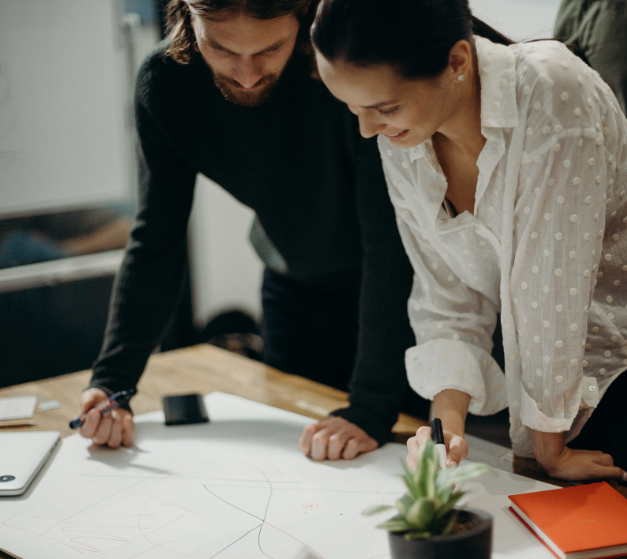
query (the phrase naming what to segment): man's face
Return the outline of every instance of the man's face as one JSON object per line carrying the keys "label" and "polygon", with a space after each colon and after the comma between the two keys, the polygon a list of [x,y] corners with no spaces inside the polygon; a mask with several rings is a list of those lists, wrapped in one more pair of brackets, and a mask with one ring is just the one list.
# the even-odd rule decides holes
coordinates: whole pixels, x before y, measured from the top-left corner
{"label": "man's face", "polygon": [[192,25],[200,52],[213,73],[216,84],[227,100],[240,105],[255,106],[266,100],[274,87],[294,50],[299,29],[299,23],[294,15],[265,20],[256,19],[240,13],[223,19],[215,20],[192,15]]}

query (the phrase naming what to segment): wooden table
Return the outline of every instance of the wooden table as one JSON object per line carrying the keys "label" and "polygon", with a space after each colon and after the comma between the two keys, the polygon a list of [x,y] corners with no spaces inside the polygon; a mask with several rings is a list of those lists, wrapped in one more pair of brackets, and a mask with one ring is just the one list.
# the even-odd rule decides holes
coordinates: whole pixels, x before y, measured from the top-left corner
{"label": "wooden table", "polygon": [[[138,394],[132,399],[132,408],[135,415],[162,409],[162,396],[198,392],[204,394],[214,391],[229,393],[262,403],[317,419],[324,417],[331,411],[348,405],[346,393],[297,376],[286,374],[263,364],[209,345],[205,344],[188,348],[152,355],[138,386]],[[33,430],[58,430],[62,437],[75,433],[68,426],[69,421],[79,413],[78,403],[80,394],[86,387],[91,376],[91,371],[84,371],[0,389],[0,397],[28,395],[37,394],[39,402],[50,399],[58,400],[61,405],[60,409],[34,413],[39,426],[21,428]],[[411,436],[417,428],[427,423],[403,414],[394,429],[402,436]]]}
{"label": "wooden table", "polygon": [[[346,393],[297,376],[286,374],[260,363],[209,345],[198,346],[152,355],[138,386],[138,393],[131,402],[135,415],[162,409],[161,398],[166,395],[194,392],[204,394],[214,391],[229,393],[262,403],[317,419],[324,417],[331,411],[348,405]],[[79,395],[89,382],[91,371],[85,371],[0,389],[0,397],[37,394],[39,402],[51,399],[58,400],[62,406],[58,409],[34,413],[39,426],[20,428],[34,430],[58,430],[63,438],[73,433],[67,423],[77,415]],[[510,449],[467,435],[470,460],[483,462],[501,469],[559,485],[569,485],[551,479],[539,470],[534,460],[515,458]],[[393,430],[395,441],[403,443],[427,422],[401,413]],[[627,488],[614,485],[627,498]],[[10,557],[0,552],[1,559]]]}

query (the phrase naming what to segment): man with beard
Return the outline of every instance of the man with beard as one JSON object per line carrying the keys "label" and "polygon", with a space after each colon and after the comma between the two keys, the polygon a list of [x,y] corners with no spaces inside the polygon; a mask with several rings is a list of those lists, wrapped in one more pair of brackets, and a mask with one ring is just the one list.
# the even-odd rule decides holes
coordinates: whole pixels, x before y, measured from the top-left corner
{"label": "man with beard", "polygon": [[[82,410],[89,410],[108,394],[134,387],[176,308],[185,274],[186,233],[197,172],[211,178],[257,214],[250,239],[266,266],[262,291],[264,362],[279,369],[346,390],[352,375],[350,406],[303,430],[299,448],[315,459],[350,459],[387,441],[406,389],[403,351],[413,343],[406,307],[412,283],[412,271],[401,243],[383,175],[376,142],[360,137],[357,120],[313,75],[308,32],[315,6],[308,0],[171,0],[168,9],[170,33],[167,41],[148,56],[139,73],[136,91],[136,122],[141,152],[140,207],[123,264],[114,286],[109,322],[102,351],[95,363],[90,387],[81,397]],[[81,431],[83,436],[113,447],[132,444],[134,429],[130,411],[119,409],[102,417],[92,409]]]}

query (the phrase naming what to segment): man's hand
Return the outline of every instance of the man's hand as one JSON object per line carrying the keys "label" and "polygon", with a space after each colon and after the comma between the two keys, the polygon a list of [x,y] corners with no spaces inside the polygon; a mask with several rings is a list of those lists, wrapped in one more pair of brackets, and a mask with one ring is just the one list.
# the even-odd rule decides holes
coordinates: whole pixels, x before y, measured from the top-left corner
{"label": "man's hand", "polygon": [[[443,433],[447,449],[447,457],[446,466],[457,465],[468,455],[468,446],[464,438],[444,429]],[[418,429],[415,436],[407,440],[408,453],[407,460],[409,466],[412,471],[416,470],[417,465],[422,447],[426,444],[427,441],[432,439],[431,427],[423,426]]]}
{"label": "man's hand", "polygon": [[379,443],[359,427],[343,418],[332,416],[328,416],[317,423],[306,426],[303,431],[299,443],[299,448],[306,456],[310,456],[315,460],[337,460],[341,458],[348,460],[354,459],[358,454],[369,452],[377,448]]}
{"label": "man's hand", "polygon": [[92,409],[96,404],[109,397],[104,391],[97,388],[92,388],[83,392],[80,399],[81,411],[88,412],[85,422],[80,430],[81,436],[92,439],[96,445],[106,445],[112,448],[117,448],[121,446],[132,446],[135,430],[131,412],[120,408],[115,409],[102,416],[100,412]]}
{"label": "man's hand", "polygon": [[615,467],[611,456],[600,451],[594,451],[570,449],[564,444],[564,433],[548,433],[532,430],[532,449],[537,462],[552,478],[571,481],[601,479],[614,479],[627,482],[627,475],[622,469]]}

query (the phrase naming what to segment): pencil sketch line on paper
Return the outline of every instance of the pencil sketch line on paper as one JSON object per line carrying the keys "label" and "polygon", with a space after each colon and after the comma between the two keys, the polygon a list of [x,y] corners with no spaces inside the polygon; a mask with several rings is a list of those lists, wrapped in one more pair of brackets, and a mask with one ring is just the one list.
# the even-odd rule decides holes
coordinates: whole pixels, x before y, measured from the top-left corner
{"label": "pencil sketch line on paper", "polygon": [[[261,521],[261,523],[256,527],[250,530],[245,534],[227,546],[222,550],[213,556],[211,557],[215,557],[218,555],[225,549],[233,545],[255,529],[259,529],[257,540],[257,544],[260,551],[267,557],[271,559],[274,559],[264,551],[261,545],[261,536],[263,528],[266,522],[267,514],[273,491],[272,484],[261,470],[260,472],[264,477],[270,491],[266,504],[263,519],[233,504],[218,496],[205,485],[204,488],[212,495],[221,501],[230,506]],[[245,482],[249,480],[241,480]]]}
{"label": "pencil sketch line on paper", "polygon": [[[78,515],[92,507],[101,503],[111,498],[116,496],[118,494],[128,490],[130,488],[123,488],[114,494],[105,496],[101,500],[96,503],[92,503],[87,506],[83,509],[76,512],[70,516],[61,520],[56,524],[50,527],[42,533],[37,536],[45,536],[48,532],[64,522],[68,522],[71,518]],[[139,481],[134,484],[131,487],[142,482]]]}
{"label": "pencil sketch line on paper", "polygon": [[[337,514],[356,511],[357,501],[346,510],[346,500],[338,494],[348,493],[377,496],[383,501],[383,494],[369,484],[344,478],[328,472],[321,476],[303,477],[295,471],[280,472],[268,462],[260,466],[249,461],[219,459],[185,464],[179,475],[157,476],[120,475],[116,471],[109,476],[94,470],[81,474],[59,492],[3,522],[5,526],[31,532],[37,537],[44,537],[68,547],[78,554],[116,555],[127,558],[136,556],[138,542],[143,540],[150,545],[181,557],[200,557],[188,548],[188,542],[174,525],[189,519],[195,522],[206,522],[208,518],[215,518],[219,525],[225,518],[213,505],[198,494],[198,489],[202,488],[234,514],[229,532],[205,540],[213,549],[202,557],[218,559],[225,550],[249,536],[241,545],[269,559],[285,558],[287,549],[309,550],[308,556],[324,559],[326,553],[322,547],[368,528],[372,521],[364,525],[355,514],[348,524],[355,531],[341,533],[327,512],[335,510]],[[307,536],[307,523],[299,522],[295,530],[281,525],[287,520],[292,526],[293,517],[285,518],[285,506],[316,513],[314,524],[329,539]],[[190,502],[177,496],[182,489],[186,495],[195,496]],[[246,515],[248,520],[237,521],[238,513]],[[323,528],[327,526],[336,526],[329,534]],[[318,509],[328,510],[320,516]],[[284,478],[275,482],[274,478],[280,476]],[[206,475],[192,475],[203,471]],[[364,547],[362,557],[368,553]]]}
{"label": "pencil sketch line on paper", "polygon": [[235,544],[241,540],[250,533],[258,529],[262,526],[262,524],[258,524],[260,525],[254,527],[250,530],[248,531],[239,538],[233,542],[232,542],[222,549],[216,553],[217,554],[212,555],[210,559],[213,559],[219,555],[224,551]]}
{"label": "pencil sketch line on paper", "polygon": [[[257,541],[259,549],[266,557],[272,558],[262,549],[260,539],[264,525],[267,525],[294,540],[309,549],[318,556],[324,559],[318,552],[300,540],[288,533],[267,522],[267,515],[273,491],[272,483],[265,475],[261,470],[261,472],[270,487],[270,494],[266,503],[266,506],[263,519],[239,507],[217,495],[204,484],[204,488],[212,495],[221,501],[230,506],[263,522],[258,527],[254,528],[227,546],[225,549],[231,546],[235,543],[243,538],[244,536],[258,528],[259,530]],[[220,552],[212,557],[216,557],[221,551]],[[241,480],[245,482],[249,480]]]}
{"label": "pencil sketch line on paper", "polygon": [[273,493],[273,489],[272,484],[263,471],[261,471],[262,476],[263,476],[268,484],[270,491],[264,512],[263,523],[260,528],[257,539],[259,549],[260,549],[263,554],[271,559],[274,559],[264,551],[261,545],[261,538],[262,532],[266,522],[268,510]]}

